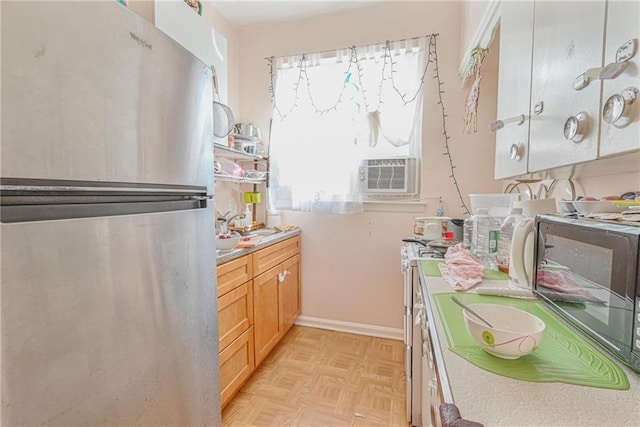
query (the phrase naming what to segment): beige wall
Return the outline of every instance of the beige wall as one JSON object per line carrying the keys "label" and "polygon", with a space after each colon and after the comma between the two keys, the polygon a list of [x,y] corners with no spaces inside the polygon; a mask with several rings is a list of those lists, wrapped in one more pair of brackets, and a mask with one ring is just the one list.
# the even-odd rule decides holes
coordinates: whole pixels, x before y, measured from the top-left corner
{"label": "beige wall", "polygon": [[[240,107],[237,118],[268,130],[271,112],[268,75],[265,57],[288,55],[384,41],[437,33],[440,73],[443,86],[450,146],[461,190],[465,197],[468,193],[501,191],[501,183],[493,181],[493,141],[486,125],[495,113],[496,77],[487,75],[483,83],[483,96],[488,108],[480,113],[478,135],[462,135],[464,101],[466,95],[457,76],[460,40],[460,2],[442,2],[389,2],[328,15],[275,24],[264,24],[241,28],[240,33],[239,87]],[[428,79],[424,106],[422,195],[429,204],[423,214],[409,213],[374,212],[349,215],[335,215],[285,212],[282,216],[283,223],[301,225],[303,232],[302,278],[302,316],[402,329],[402,279],[400,274],[399,253],[402,238],[411,235],[413,216],[436,213],[438,198],[442,197],[449,215],[457,217],[463,213],[450,173],[444,150],[441,112],[435,98],[437,91],[434,79]],[[217,187],[219,207],[226,203]],[[312,150],[309,158],[300,161],[312,161]]]}
{"label": "beige wall", "polygon": [[470,45],[478,29],[482,19],[490,2],[487,0],[474,0],[461,2],[462,9],[461,12],[462,13],[460,30],[461,37],[460,54],[463,55],[467,49],[475,47]]}

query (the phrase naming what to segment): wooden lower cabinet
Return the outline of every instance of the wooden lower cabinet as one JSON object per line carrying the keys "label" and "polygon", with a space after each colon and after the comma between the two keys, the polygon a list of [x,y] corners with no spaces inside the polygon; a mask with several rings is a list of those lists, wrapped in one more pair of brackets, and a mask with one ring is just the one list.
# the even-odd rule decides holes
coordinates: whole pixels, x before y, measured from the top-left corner
{"label": "wooden lower cabinet", "polygon": [[256,276],[265,272],[270,269],[279,265],[290,257],[300,253],[300,246],[301,240],[299,235],[277,243],[255,252],[253,255],[253,272]]}
{"label": "wooden lower cabinet", "polygon": [[252,326],[220,353],[220,372],[221,394],[221,404],[223,409],[237,391],[238,391],[253,372],[255,368],[253,327]]}
{"label": "wooden lower cabinet", "polygon": [[247,255],[230,261],[220,265],[217,268],[217,281],[218,295],[219,297],[225,294],[252,279],[253,275],[253,260],[251,255]]}
{"label": "wooden lower cabinet", "polygon": [[253,325],[253,289],[252,282],[250,281],[218,298],[218,314],[219,336],[219,348],[223,350],[251,326]]}
{"label": "wooden lower cabinet", "polygon": [[291,327],[301,312],[300,275],[300,236],[296,236],[217,266],[218,288],[218,311],[220,363],[221,401],[223,409],[230,400]]}
{"label": "wooden lower cabinet", "polygon": [[282,267],[283,280],[280,284],[280,308],[282,331],[283,335],[290,329],[301,312],[300,276],[300,255],[298,254],[283,262]]}
{"label": "wooden lower cabinet", "polygon": [[277,266],[254,278],[254,311],[255,337],[255,353],[256,365],[260,364],[268,354],[275,346],[283,335],[281,327],[280,314],[280,288],[279,279],[280,267]]}
{"label": "wooden lower cabinet", "polygon": [[256,366],[259,365],[291,327],[301,311],[300,284],[300,254],[289,258],[277,266],[254,278],[254,313],[255,335]]}

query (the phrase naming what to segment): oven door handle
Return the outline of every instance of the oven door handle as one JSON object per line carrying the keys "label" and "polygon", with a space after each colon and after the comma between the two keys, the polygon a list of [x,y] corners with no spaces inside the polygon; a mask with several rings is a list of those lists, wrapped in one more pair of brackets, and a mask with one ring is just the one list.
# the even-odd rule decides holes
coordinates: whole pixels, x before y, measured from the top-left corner
{"label": "oven door handle", "polygon": [[414,309],[417,310],[417,314],[414,317],[414,323],[416,326],[421,324],[422,318],[422,314],[423,304],[419,303],[417,303],[414,305]]}

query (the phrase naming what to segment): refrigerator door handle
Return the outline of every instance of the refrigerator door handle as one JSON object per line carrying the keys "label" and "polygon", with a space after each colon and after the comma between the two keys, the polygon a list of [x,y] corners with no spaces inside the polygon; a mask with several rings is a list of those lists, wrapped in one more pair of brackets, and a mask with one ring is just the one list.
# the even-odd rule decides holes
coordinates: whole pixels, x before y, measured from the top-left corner
{"label": "refrigerator door handle", "polygon": [[207,194],[207,188],[202,186],[171,185],[161,184],[144,184],[109,182],[83,181],[30,179],[0,178],[0,192],[4,195],[21,195],[25,196],[43,194],[70,195],[93,195],[97,196],[116,195],[130,196],[147,195],[155,195],[159,196],[168,195],[200,195]]}
{"label": "refrigerator door handle", "polygon": [[143,214],[165,212],[180,211],[206,208],[208,199],[204,197],[170,201],[158,201],[86,204],[56,204],[8,205],[2,206],[0,217],[1,223],[10,223],[59,220],[102,217]]}

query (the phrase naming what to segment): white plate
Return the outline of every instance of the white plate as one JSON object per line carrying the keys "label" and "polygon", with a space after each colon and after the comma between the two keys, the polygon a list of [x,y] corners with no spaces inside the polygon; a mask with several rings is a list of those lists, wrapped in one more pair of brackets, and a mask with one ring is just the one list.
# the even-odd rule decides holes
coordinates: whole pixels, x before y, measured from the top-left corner
{"label": "white plate", "polygon": [[620,213],[626,211],[628,208],[625,206],[617,206],[611,201],[573,201],[573,204],[578,213]]}
{"label": "white plate", "polygon": [[577,195],[575,186],[572,180],[568,179],[558,179],[551,182],[549,188],[547,198],[554,198],[557,200],[566,200],[570,201],[575,200]]}

